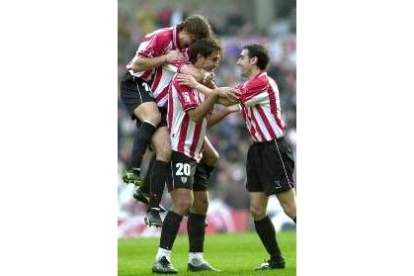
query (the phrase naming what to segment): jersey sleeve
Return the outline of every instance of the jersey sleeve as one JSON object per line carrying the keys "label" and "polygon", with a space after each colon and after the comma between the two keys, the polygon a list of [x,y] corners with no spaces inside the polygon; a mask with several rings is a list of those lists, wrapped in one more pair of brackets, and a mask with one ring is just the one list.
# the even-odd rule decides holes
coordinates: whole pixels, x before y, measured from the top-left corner
{"label": "jersey sleeve", "polygon": [[248,107],[253,106],[259,104],[264,104],[269,101],[267,90],[269,88],[269,84],[267,79],[265,78],[260,78],[250,81],[243,86],[239,86],[235,88],[240,92],[240,102],[244,105]]}
{"label": "jersey sleeve", "polygon": [[138,55],[149,58],[152,57],[157,57],[163,55],[168,45],[171,41],[171,38],[167,35],[169,34],[161,33],[160,34],[156,34],[148,40],[141,43],[140,46],[137,51],[137,55]]}
{"label": "jersey sleeve", "polygon": [[182,107],[183,111],[188,111],[188,110],[196,108],[199,104],[192,88],[185,86],[180,85],[176,79],[174,79],[173,85],[174,85],[177,92],[179,102],[181,107]]}

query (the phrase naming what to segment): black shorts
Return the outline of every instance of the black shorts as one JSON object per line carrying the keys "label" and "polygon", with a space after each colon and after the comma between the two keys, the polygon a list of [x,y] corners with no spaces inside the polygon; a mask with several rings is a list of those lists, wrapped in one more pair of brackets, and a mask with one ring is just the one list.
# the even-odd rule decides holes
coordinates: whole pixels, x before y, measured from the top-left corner
{"label": "black shorts", "polygon": [[120,94],[121,98],[129,113],[132,119],[136,118],[134,111],[139,105],[146,102],[151,102],[149,101],[155,102],[152,93],[150,89],[150,84],[144,80],[138,77],[133,76],[128,72],[126,72],[121,82],[120,89]]}
{"label": "black shorts", "polygon": [[207,191],[207,184],[209,179],[208,178],[207,173],[202,163],[198,163],[196,167],[196,171],[194,177],[193,187],[193,191]]}
{"label": "black shorts", "polygon": [[171,160],[170,165],[171,165],[171,169],[167,183],[168,191],[170,192],[175,189],[182,188],[191,190],[193,189],[194,177],[196,170],[197,162],[193,159],[181,153],[172,150]]}
{"label": "black shorts", "polygon": [[277,194],[294,188],[293,174],[294,168],[294,160],[291,146],[286,141],[283,137],[276,140],[262,143],[255,143],[249,148],[247,156],[246,173],[247,171],[247,182],[246,187],[249,192],[264,192],[268,195]]}

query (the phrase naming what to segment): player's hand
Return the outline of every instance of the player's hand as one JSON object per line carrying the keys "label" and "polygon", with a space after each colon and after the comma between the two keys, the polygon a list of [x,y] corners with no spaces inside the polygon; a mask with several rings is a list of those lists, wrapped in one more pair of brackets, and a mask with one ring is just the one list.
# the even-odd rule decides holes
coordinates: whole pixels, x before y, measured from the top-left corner
{"label": "player's hand", "polygon": [[207,84],[209,82],[213,81],[213,80],[215,76],[214,72],[204,71],[206,70],[202,69],[203,77],[202,83],[205,84]]}
{"label": "player's hand", "polygon": [[237,95],[237,91],[235,88],[229,87],[219,87],[221,88],[217,88],[218,94],[219,97],[223,98],[231,103],[235,103],[234,104],[238,103],[239,99]]}
{"label": "player's hand", "polygon": [[180,85],[188,86],[189,87],[195,89],[195,88],[199,83],[197,82],[193,76],[185,74],[180,73],[177,75],[177,79]]}
{"label": "player's hand", "polygon": [[173,50],[166,54],[166,63],[170,63],[170,64],[178,60],[184,60],[184,56],[180,51],[176,50]]}
{"label": "player's hand", "polygon": [[217,86],[214,79],[210,79],[212,80],[209,80],[203,83],[205,86],[211,89],[213,89],[217,88]]}

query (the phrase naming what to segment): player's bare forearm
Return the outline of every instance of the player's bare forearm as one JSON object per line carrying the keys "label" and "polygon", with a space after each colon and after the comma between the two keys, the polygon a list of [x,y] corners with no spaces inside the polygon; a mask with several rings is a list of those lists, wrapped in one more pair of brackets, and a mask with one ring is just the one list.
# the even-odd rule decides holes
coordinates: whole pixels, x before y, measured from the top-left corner
{"label": "player's bare forearm", "polygon": [[168,53],[157,57],[155,57],[149,58],[141,56],[138,54],[133,58],[132,63],[132,69],[134,72],[138,72],[148,70],[156,67],[161,66],[166,63],[172,63],[178,60],[183,60],[184,58],[183,54],[179,51],[177,50],[173,50]]}
{"label": "player's bare forearm", "polygon": [[201,122],[207,115],[214,106],[218,97],[217,92],[213,91],[211,95],[206,98],[201,104],[194,109],[192,109],[188,111],[187,112],[190,117],[190,119],[196,122]]}
{"label": "player's bare forearm", "polygon": [[213,90],[214,89],[211,89],[202,84],[198,83],[195,87],[195,89],[207,96],[210,96],[212,94]]}
{"label": "player's bare forearm", "polygon": [[222,105],[225,106],[230,106],[236,104],[237,104],[240,102],[236,99],[230,99],[227,97],[219,97],[217,101],[217,103]]}
{"label": "player's bare forearm", "polygon": [[[182,85],[195,89],[200,92],[207,96],[208,96],[215,92],[219,95],[220,99],[226,99],[229,101],[225,101],[219,100],[221,101],[220,103],[224,105],[229,105],[234,104],[238,102],[238,97],[236,94],[237,90],[233,88],[229,87],[219,87],[213,86],[216,88],[212,89],[211,89],[200,83],[196,81],[194,77],[190,75],[186,74],[182,74],[180,73],[177,77],[178,82]],[[212,84],[214,85],[214,81]]]}
{"label": "player's bare forearm", "polygon": [[224,119],[227,115],[231,113],[231,112],[225,109],[218,111],[214,111],[209,117],[208,115],[207,127],[211,127],[217,124]]}
{"label": "player's bare forearm", "polygon": [[219,97],[217,103],[227,106],[229,106],[238,103],[238,98],[234,93],[230,92],[233,91],[233,88],[225,87],[219,87],[215,86],[215,88],[211,89],[202,84],[198,83],[194,88],[195,89],[207,96],[211,95],[213,92],[217,92]]}
{"label": "player's bare forearm", "polygon": [[135,56],[133,60],[132,59],[131,69],[135,72],[140,72],[145,71],[162,65],[167,62],[166,61],[167,55],[164,55],[152,58],[147,58],[140,56]]}
{"label": "player's bare forearm", "polygon": [[225,108],[219,111],[213,111],[209,117],[208,118],[208,122],[207,127],[210,127],[215,125],[221,121],[228,115],[231,113],[236,112],[237,112],[240,110],[238,105],[232,105],[230,106]]}

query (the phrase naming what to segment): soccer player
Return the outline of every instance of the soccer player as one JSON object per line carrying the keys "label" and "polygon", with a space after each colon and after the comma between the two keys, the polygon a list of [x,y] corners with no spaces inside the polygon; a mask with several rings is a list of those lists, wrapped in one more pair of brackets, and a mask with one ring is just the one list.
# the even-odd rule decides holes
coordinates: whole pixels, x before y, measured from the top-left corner
{"label": "soccer player", "polygon": [[277,242],[275,229],[267,213],[268,196],[275,194],[279,201],[285,213],[296,222],[296,197],[293,177],[294,161],[291,147],[284,138],[285,126],[283,120],[278,87],[275,81],[267,75],[266,68],[270,60],[268,50],[261,45],[251,44],[244,47],[237,61],[243,76],[249,79],[239,87],[241,107],[242,114],[253,142],[248,151],[246,168],[247,174],[247,188],[250,200],[250,210],[253,217],[256,230],[263,244],[270,256],[270,260],[262,264],[259,268],[260,270],[269,269],[285,268],[285,262]]}
{"label": "soccer player", "polygon": [[[275,194],[279,201],[285,213],[296,222],[296,197],[293,178],[294,161],[291,147],[284,138],[285,126],[283,121],[278,88],[276,82],[266,74],[266,68],[270,60],[268,50],[261,45],[251,44],[244,47],[237,61],[243,76],[249,79],[242,85],[237,87],[240,100],[240,107],[249,132],[253,142],[248,151],[246,168],[247,174],[247,182],[246,187],[249,193],[250,205],[250,211],[253,217],[256,230],[263,244],[270,256],[270,260],[262,264],[258,269],[262,270],[269,269],[278,269],[285,268],[285,262],[277,242],[275,229],[267,213],[268,196]],[[195,82],[194,78],[186,75],[180,75],[180,79],[183,84],[200,90],[206,88],[202,85]]]}
{"label": "soccer player", "polygon": [[[188,269],[193,271],[202,270],[216,270],[204,260],[202,255],[204,239],[204,227],[205,215],[196,215],[197,208],[202,214],[206,212],[205,206],[197,206],[193,204],[198,190],[195,186],[195,175],[197,164],[201,159],[201,151],[203,147],[208,115],[219,98],[220,91],[226,91],[231,92],[229,88],[212,89],[207,97],[193,89],[180,85],[175,74],[170,85],[168,104],[168,125],[172,148],[171,167],[172,171],[171,180],[167,184],[173,203],[173,207],[167,214],[163,223],[159,247],[152,270],[154,273],[173,274],[179,273],[172,265],[170,257],[173,245],[183,216],[189,212],[189,221],[194,220],[189,224],[190,250],[190,261]],[[211,71],[217,67],[220,59],[221,48],[214,39],[204,39],[193,43],[190,47],[190,60],[194,67]],[[202,193],[207,194],[204,186]]]}
{"label": "soccer player", "polygon": [[179,70],[196,76],[200,79],[207,79],[208,75],[197,70],[193,71],[183,62],[188,46],[193,42],[203,38],[212,36],[211,28],[206,19],[198,15],[193,15],[177,26],[158,30],[146,36],[144,41],[140,45],[135,56],[127,66],[128,71],[121,82],[121,97],[129,112],[132,119],[137,119],[138,130],[134,140],[130,163],[126,172],[123,177],[124,183],[131,183],[138,186],[142,184],[142,180],[140,176],[140,169],[143,157],[150,141],[155,152],[156,158],[150,176],[150,193],[149,206],[145,222],[150,225],[161,226],[162,222],[158,212],[159,206],[169,167],[168,163],[171,155],[171,147],[168,137],[166,118],[166,104],[168,96],[168,85],[172,76],[171,70]]}
{"label": "soccer player", "polygon": [[[207,225],[206,218],[209,205],[209,198],[207,189],[207,185],[211,175],[211,173],[218,158],[218,154],[210,143],[206,136],[204,139],[203,154],[203,158],[200,163],[197,164],[194,176],[193,191],[194,196],[193,205],[187,214],[188,216],[187,225],[189,240],[189,252],[188,271],[217,270],[204,260],[203,255],[204,250],[205,228]],[[208,127],[216,124],[226,117],[230,113],[239,111],[239,108],[227,107],[217,112],[213,111],[209,116]],[[147,174],[144,179],[144,184],[138,188],[134,195],[134,199],[148,205],[149,191],[149,174]],[[150,162],[148,169],[150,171],[155,160],[155,156],[153,156]],[[208,160],[205,160],[206,149],[208,151],[212,150],[213,152],[208,153]],[[165,212],[165,208],[160,204],[161,212]]]}

